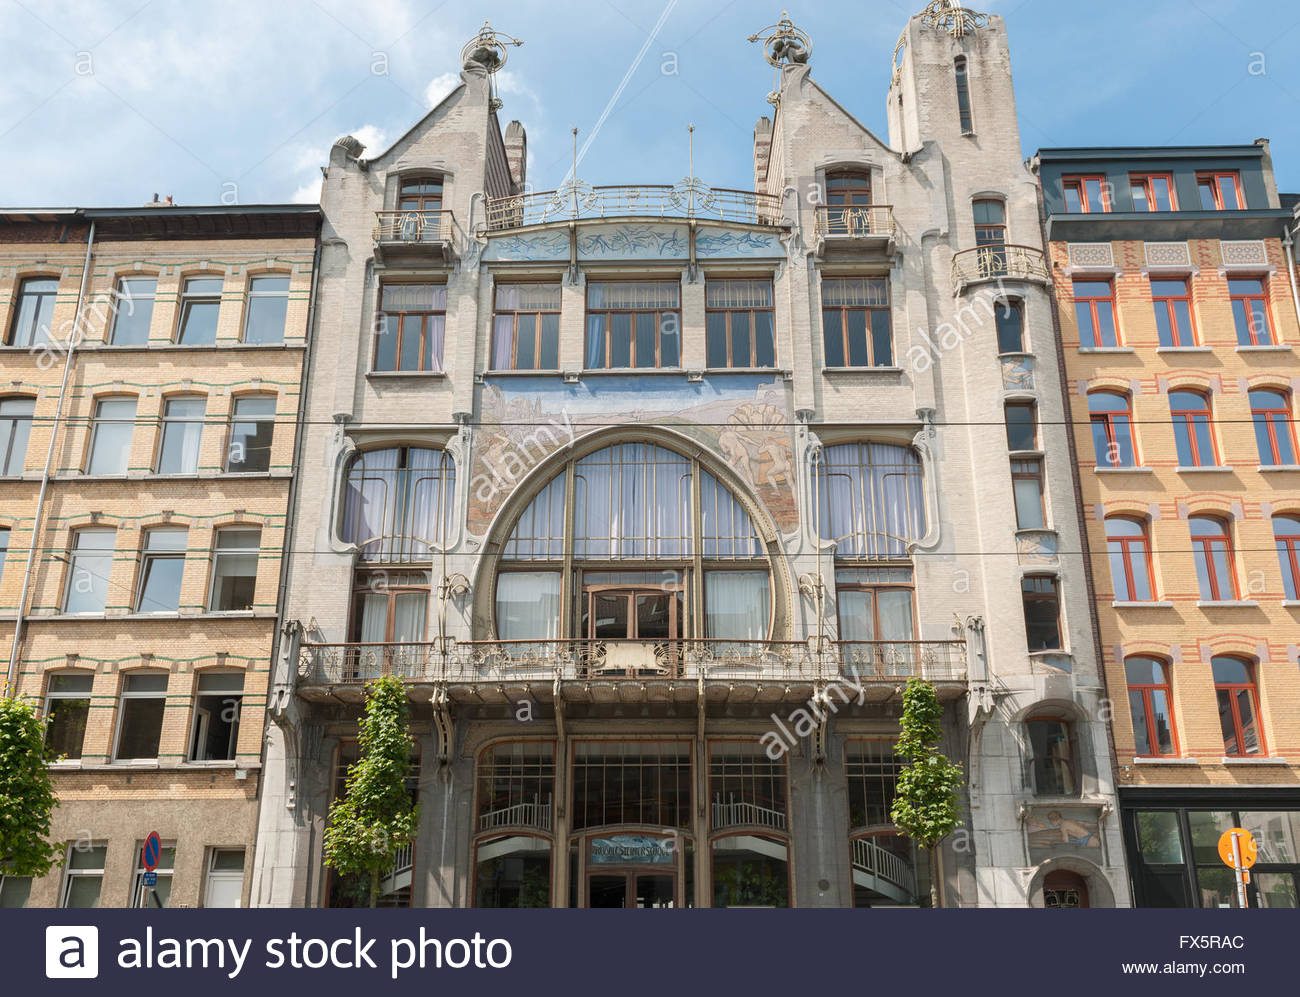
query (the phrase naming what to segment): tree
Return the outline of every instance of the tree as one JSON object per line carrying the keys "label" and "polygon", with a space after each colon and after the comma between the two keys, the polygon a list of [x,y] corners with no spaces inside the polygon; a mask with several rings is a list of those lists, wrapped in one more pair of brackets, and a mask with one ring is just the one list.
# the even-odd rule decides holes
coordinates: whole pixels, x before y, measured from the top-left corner
{"label": "tree", "polygon": [[49,841],[53,810],[58,804],[47,763],[55,757],[45,743],[45,722],[30,703],[11,696],[0,696],[0,875],[23,877],[41,877],[62,860],[63,847]]}
{"label": "tree", "polygon": [[943,712],[933,685],[920,678],[910,678],[904,691],[900,735],[894,752],[906,762],[899,776],[890,815],[897,828],[929,852],[931,876],[931,906],[937,907],[940,870],[939,844],[960,825],[959,795],[962,785],[962,767],[942,754],[937,746],[942,737],[941,721]]}
{"label": "tree", "polygon": [[369,884],[369,907],[376,907],[380,877],[393,867],[398,850],[413,840],[418,826],[418,805],[413,802],[405,781],[409,778],[411,744],[406,691],[399,678],[386,675],[367,686],[365,711],[359,723],[359,760],[349,768],[344,795],[331,804],[324,839],[325,862],[339,874],[365,876]]}

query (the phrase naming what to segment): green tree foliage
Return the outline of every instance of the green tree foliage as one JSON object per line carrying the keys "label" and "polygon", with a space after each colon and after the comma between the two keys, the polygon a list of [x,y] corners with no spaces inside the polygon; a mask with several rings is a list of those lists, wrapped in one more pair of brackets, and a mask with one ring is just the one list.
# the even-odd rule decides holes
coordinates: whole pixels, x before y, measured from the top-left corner
{"label": "green tree foliage", "polygon": [[943,710],[933,686],[921,678],[911,678],[903,694],[903,711],[895,753],[906,761],[898,779],[896,793],[890,812],[891,820],[905,834],[930,852],[932,906],[938,906],[939,860],[939,844],[960,825],[959,796],[963,781],[961,768],[937,749],[942,736],[941,722]]}
{"label": "green tree foliage", "polygon": [[47,763],[55,758],[45,744],[45,723],[30,703],[14,697],[0,697],[0,875],[40,877],[61,861],[63,846],[49,842],[53,809],[58,805]]}
{"label": "green tree foliage", "polygon": [[413,840],[418,826],[418,805],[413,802],[405,782],[409,778],[411,741],[406,691],[399,679],[388,675],[368,685],[365,711],[359,723],[359,760],[349,768],[344,795],[331,805],[324,839],[325,863],[342,876],[361,875],[369,880],[369,907],[376,906],[380,878],[392,868],[398,850]]}

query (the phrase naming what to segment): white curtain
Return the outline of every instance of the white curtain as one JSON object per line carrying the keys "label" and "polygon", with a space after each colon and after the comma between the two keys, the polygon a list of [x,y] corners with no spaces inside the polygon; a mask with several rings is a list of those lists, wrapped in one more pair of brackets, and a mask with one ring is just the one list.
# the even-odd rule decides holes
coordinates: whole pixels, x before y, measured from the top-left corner
{"label": "white curtain", "polygon": [[711,571],[706,573],[705,586],[706,631],[709,637],[739,640],[765,640],[767,636],[770,608],[770,590],[767,573],[763,571]]}
{"label": "white curtain", "polygon": [[561,576],[559,572],[503,572],[498,576],[496,599],[497,632],[500,639],[506,640],[555,639],[558,634],[561,597]]}

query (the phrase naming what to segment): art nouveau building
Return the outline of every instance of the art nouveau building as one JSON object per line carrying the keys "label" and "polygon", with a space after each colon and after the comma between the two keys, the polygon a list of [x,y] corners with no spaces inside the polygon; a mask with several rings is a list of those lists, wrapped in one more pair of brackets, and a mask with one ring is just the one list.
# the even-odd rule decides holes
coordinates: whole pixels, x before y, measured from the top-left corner
{"label": "art nouveau building", "polygon": [[325,170],[320,271],[282,649],[274,669],[253,904],[355,904],[357,889],[322,866],[322,828],[351,758],[364,682],[383,673],[401,676],[412,697],[420,835],[383,883],[387,903],[423,906],[883,906],[929,902],[925,865],[889,822],[900,690],[909,675],[931,679],[946,705],[946,750],[967,769],[964,827],[945,844],[939,894],[947,906],[1127,904],[1080,546],[1034,181],[1021,161],[1004,23],[937,2],[903,28],[887,100],[888,141],[880,139],[810,77],[811,42],[785,20],[761,37],[777,82],[755,130],[753,190],[715,189],[693,178],[671,186],[593,186],[574,180],[543,194],[525,186],[526,134],[518,121],[501,130],[492,79],[507,49],[487,30],[466,47],[461,85],[386,151],[340,139]]}

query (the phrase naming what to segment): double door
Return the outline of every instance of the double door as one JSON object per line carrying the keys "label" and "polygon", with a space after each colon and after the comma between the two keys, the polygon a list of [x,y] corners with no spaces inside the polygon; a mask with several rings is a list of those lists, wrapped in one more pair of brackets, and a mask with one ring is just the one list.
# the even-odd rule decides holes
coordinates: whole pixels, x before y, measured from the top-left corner
{"label": "double door", "polygon": [[627,870],[604,870],[588,875],[587,908],[635,908],[664,909],[676,907],[676,876],[672,873],[631,869]]}

